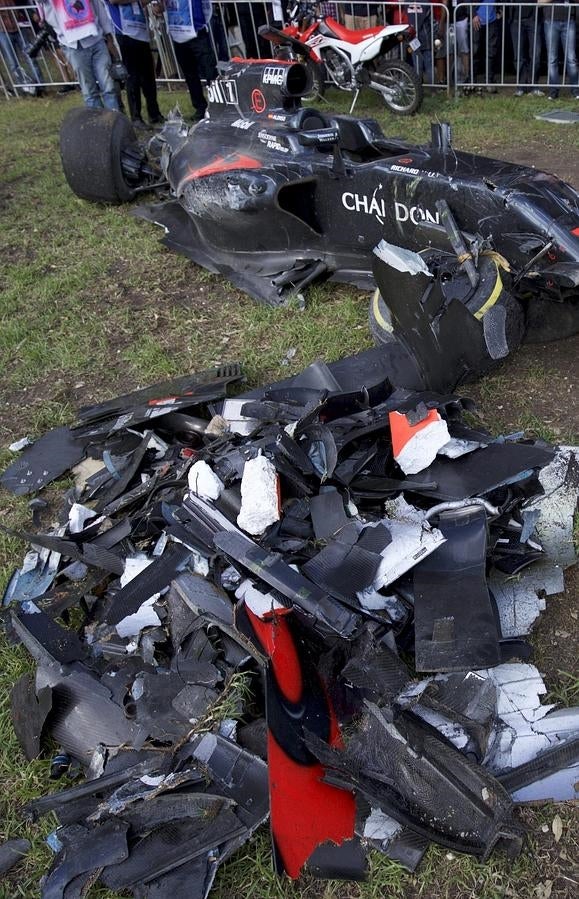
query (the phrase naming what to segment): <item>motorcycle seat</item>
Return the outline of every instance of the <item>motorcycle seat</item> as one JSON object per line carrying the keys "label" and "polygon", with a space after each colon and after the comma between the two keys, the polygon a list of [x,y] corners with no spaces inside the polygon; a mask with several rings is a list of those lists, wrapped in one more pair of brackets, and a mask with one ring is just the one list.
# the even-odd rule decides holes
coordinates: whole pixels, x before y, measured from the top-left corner
{"label": "motorcycle seat", "polygon": [[360,43],[368,38],[376,35],[383,31],[384,26],[378,26],[366,29],[355,30],[351,30],[343,26],[334,19],[330,17],[326,17],[325,22],[326,26],[331,30],[335,37],[342,41],[354,44]]}

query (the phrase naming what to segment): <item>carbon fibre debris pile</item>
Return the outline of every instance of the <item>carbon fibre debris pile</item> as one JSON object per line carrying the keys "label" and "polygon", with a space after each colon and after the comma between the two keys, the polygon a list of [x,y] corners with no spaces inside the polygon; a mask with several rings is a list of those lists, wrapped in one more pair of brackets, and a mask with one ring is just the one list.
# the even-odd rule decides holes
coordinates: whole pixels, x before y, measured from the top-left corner
{"label": "carbon fibre debris pile", "polygon": [[33,819],[54,811],[60,824],[48,838],[55,858],[40,887],[43,899],[74,899],[95,882],[146,899],[206,897],[220,865],[269,820],[276,870],[281,874],[362,879],[373,848],[415,871],[431,841],[485,860],[496,848],[517,855],[525,837],[514,808],[529,799],[572,799],[579,776],[579,711],[542,704],[545,687],[525,639],[549,595],[563,590],[563,569],[575,562],[570,531],[579,491],[579,451],[514,436],[497,438],[467,422],[473,404],[462,397],[392,387],[379,349],[328,364],[315,363],[294,378],[240,395],[241,367],[224,365],[81,410],[75,426],[56,429],[32,444],[0,478],[3,487],[19,495],[31,494],[71,469],[74,478],[56,522],[40,496],[31,501],[34,527],[20,534],[31,546],[4,593],[4,620],[9,639],[24,644],[37,670],[20,678],[12,690],[13,725],[28,760],[47,753],[48,736],[58,745],[49,773],[65,787],[29,803],[25,813]]}

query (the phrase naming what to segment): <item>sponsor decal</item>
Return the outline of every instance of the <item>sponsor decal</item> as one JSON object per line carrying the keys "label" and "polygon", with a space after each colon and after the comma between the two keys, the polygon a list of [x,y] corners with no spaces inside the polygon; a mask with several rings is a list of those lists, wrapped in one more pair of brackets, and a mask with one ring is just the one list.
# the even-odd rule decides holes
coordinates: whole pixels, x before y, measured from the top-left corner
{"label": "sponsor decal", "polygon": [[325,37],[319,34],[315,34],[306,41],[307,45],[313,48],[317,46],[325,41]]}
{"label": "sponsor decal", "polygon": [[412,163],[413,161],[414,160],[410,157],[399,158],[399,163],[403,165],[408,165]]}
{"label": "sponsor decal", "polygon": [[218,78],[209,84],[207,89],[209,102],[216,104],[238,105],[237,83],[231,79],[224,79]]}
{"label": "sponsor decal", "polygon": [[285,153],[289,153],[289,148],[281,143],[277,135],[269,133],[265,130],[261,130],[258,134],[258,139],[262,142],[266,144],[269,149],[273,149]]}
{"label": "sponsor decal", "polygon": [[260,114],[264,112],[267,106],[265,98],[261,90],[257,89],[253,89],[251,96],[251,106],[254,112]]}
{"label": "sponsor decal", "polygon": [[239,118],[241,119],[237,119],[231,123],[231,127],[242,130],[247,130],[255,124],[253,121],[245,119]]}
{"label": "sponsor decal", "polygon": [[396,220],[402,222],[409,221],[416,225],[422,222],[429,222],[435,224],[440,224],[440,217],[438,211],[433,212],[419,205],[409,206],[400,202],[394,202]]}
{"label": "sponsor decal", "polygon": [[419,170],[415,168],[411,168],[407,166],[399,165],[391,165],[391,170],[397,172],[407,173],[415,175],[419,175]]}
{"label": "sponsor decal", "polygon": [[283,67],[271,66],[266,66],[262,78],[262,83],[266,85],[283,86],[285,70]]}
{"label": "sponsor decal", "polygon": [[[384,198],[376,195],[383,185],[379,185],[371,196],[348,192],[342,193],[342,205],[349,211],[375,216],[381,224],[388,216],[389,206]],[[434,224],[440,224],[439,214],[419,205],[409,206],[401,202],[395,201],[394,206],[395,221],[408,222],[417,225],[422,222],[430,222]]]}
{"label": "sponsor decal", "polygon": [[287,115],[278,113],[270,113],[266,116],[269,120],[283,122],[287,121],[288,117]]}

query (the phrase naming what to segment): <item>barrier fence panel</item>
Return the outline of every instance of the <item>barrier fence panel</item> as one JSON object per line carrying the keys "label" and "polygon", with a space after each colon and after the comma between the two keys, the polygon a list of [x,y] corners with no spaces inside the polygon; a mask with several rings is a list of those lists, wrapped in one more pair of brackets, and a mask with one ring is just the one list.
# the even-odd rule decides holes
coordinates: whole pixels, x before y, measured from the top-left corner
{"label": "barrier fence panel", "polygon": [[[517,94],[547,92],[555,96],[564,84],[577,93],[577,3],[457,3],[449,11],[445,3],[410,3],[381,1],[376,3],[358,2],[322,2],[314,5],[320,15],[330,16],[348,28],[360,29],[385,24],[408,24],[407,38],[390,54],[399,55],[414,66],[427,86],[444,88],[457,93],[479,90],[494,92],[503,87],[515,88]],[[33,94],[50,87],[65,90],[76,83],[76,77],[56,42],[49,37],[38,53],[33,52],[42,25],[34,3],[8,4],[6,0],[0,0],[0,91],[5,97]],[[209,31],[217,59],[222,62],[236,56],[255,58],[272,56],[272,46],[258,34],[260,26],[271,22],[287,23],[288,11],[284,3],[247,0],[243,2],[214,2]],[[168,87],[183,82],[164,17],[154,16],[150,6],[146,7],[158,81]]]}

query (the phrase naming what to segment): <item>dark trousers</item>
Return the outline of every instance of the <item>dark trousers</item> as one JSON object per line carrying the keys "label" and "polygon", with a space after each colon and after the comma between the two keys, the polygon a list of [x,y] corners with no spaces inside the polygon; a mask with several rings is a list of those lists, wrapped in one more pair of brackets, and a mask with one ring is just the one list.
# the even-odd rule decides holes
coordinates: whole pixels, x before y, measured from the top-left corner
{"label": "dark trousers", "polygon": [[478,32],[473,29],[473,56],[475,79],[480,75],[482,81],[486,82],[488,77],[488,83],[494,83],[497,71],[500,40],[500,22],[496,20],[482,26]]}
{"label": "dark trousers", "polygon": [[192,104],[198,117],[202,118],[207,108],[207,104],[203,91],[201,79],[211,82],[217,75],[216,60],[206,28],[193,39],[181,43],[173,41],[176,57],[189,91]]}
{"label": "dark trousers", "polygon": [[541,28],[535,17],[513,18],[510,24],[510,29],[517,72],[517,81],[518,85],[537,83],[539,69],[541,46]]}
{"label": "dark trousers", "polygon": [[149,118],[153,120],[160,117],[161,113],[158,105],[153,56],[148,42],[138,40],[118,33],[116,37],[120,48],[122,59],[128,73],[127,86],[127,96],[130,115],[132,119],[141,118],[141,90],[145,98]]}

